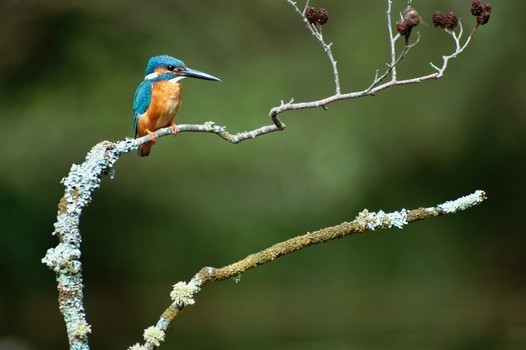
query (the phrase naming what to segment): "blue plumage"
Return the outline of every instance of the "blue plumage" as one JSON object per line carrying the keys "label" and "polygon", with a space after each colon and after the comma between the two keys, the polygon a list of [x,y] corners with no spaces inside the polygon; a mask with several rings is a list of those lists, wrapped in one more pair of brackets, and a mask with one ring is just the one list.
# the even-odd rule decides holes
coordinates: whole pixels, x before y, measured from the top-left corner
{"label": "blue plumage", "polygon": [[156,68],[163,67],[173,66],[174,67],[185,67],[184,63],[180,60],[168,55],[163,55],[159,56],[151,57],[148,63],[146,71],[146,75],[148,75],[154,73]]}
{"label": "blue plumage", "polygon": [[134,97],[133,114],[133,125],[135,133],[137,134],[137,124],[140,116],[146,112],[150,104],[152,95],[152,91],[154,83],[160,81],[165,80],[169,80],[174,78],[173,74],[162,74],[162,75],[155,77],[151,79],[147,79],[142,82],[137,89]]}
{"label": "blue plumage", "polygon": [[157,81],[164,80],[168,80],[173,78],[173,74],[165,74],[155,77],[155,69],[162,67],[184,67],[184,63],[180,60],[168,55],[150,57],[146,70],[146,77],[153,74],[153,78],[146,79],[141,83],[137,89],[134,97],[133,114],[133,127],[135,132],[135,136],[137,136],[137,124],[140,116],[146,112],[150,104],[152,93],[153,84]]}
{"label": "blue plumage", "polygon": [[188,77],[216,81],[220,81],[218,78],[206,73],[186,67],[182,61],[168,55],[154,56],[149,61],[146,70],[146,75],[144,81],[140,83],[134,95],[133,112],[133,126],[135,133],[135,137],[140,136],[150,135],[152,140],[140,146],[138,152],[140,156],[148,156],[151,148],[157,139],[153,132],[161,128],[171,126],[175,134],[177,130],[176,126],[173,121],[179,109],[181,102],[181,80]]}
{"label": "blue plumage", "polygon": [[139,119],[141,115],[145,113],[148,108],[150,104],[152,94],[153,82],[150,80],[144,80],[139,86],[135,92],[133,108],[133,128],[137,137],[137,124]]}

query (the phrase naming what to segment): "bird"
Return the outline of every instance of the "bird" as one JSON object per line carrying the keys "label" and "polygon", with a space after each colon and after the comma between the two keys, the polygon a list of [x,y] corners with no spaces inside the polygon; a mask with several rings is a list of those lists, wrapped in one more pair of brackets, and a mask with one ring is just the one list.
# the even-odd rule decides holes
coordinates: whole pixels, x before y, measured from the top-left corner
{"label": "bird", "polygon": [[189,68],[180,60],[168,55],[155,56],[150,58],[147,65],[145,78],[140,84],[137,89],[134,96],[133,111],[133,126],[135,133],[135,138],[150,135],[152,140],[140,145],[138,151],[138,156],[145,157],[150,154],[151,148],[156,141],[155,131],[161,128],[172,126],[175,135],[178,131],[176,124],[173,121],[182,103],[182,86],[181,81],[188,77],[214,81],[220,81],[220,79],[209,74],[193,69]]}

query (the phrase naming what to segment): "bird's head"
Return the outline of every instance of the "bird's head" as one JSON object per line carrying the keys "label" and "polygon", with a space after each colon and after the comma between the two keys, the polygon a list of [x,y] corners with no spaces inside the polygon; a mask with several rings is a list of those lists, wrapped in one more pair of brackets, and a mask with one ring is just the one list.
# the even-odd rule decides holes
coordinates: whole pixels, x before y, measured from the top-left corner
{"label": "bird's head", "polygon": [[220,79],[209,74],[193,69],[186,67],[182,61],[171,56],[165,55],[155,56],[150,59],[147,66],[145,79],[154,79],[162,76],[172,80],[179,81],[187,77],[190,77],[215,81],[220,81]]}

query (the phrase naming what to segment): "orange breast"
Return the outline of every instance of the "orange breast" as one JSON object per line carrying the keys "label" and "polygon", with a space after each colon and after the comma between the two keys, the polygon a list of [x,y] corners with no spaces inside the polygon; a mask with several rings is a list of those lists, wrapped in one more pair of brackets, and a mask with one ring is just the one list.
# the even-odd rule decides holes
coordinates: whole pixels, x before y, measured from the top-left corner
{"label": "orange breast", "polygon": [[154,84],[153,88],[151,101],[147,111],[138,121],[137,130],[139,135],[143,137],[146,133],[146,130],[155,131],[161,128],[171,125],[180,107],[182,99],[182,86],[179,82],[175,83],[168,81],[159,81]]}

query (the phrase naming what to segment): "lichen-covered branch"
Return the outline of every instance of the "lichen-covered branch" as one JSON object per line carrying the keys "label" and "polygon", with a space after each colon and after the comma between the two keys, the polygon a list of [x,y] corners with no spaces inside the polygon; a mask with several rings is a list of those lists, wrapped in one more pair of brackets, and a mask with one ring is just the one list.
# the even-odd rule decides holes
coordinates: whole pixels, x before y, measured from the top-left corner
{"label": "lichen-covered branch", "polygon": [[57,287],[59,294],[59,308],[64,317],[68,334],[70,349],[81,350],[88,350],[88,335],[91,331],[91,326],[87,323],[83,302],[83,292],[82,271],[80,259],[81,255],[80,245],[82,241],[79,228],[80,218],[82,211],[91,200],[93,191],[100,187],[100,183],[103,175],[112,173],[114,164],[121,155],[137,148],[136,142],[130,138],[129,140],[113,143],[106,141],[97,144],[88,154],[85,161],[79,165],[74,164],[71,168],[68,176],[61,181],[65,187],[65,192],[59,203],[57,220],[55,224],[53,235],[57,236],[59,243],[57,247],[49,249],[41,261],[56,273]]}
{"label": "lichen-covered branch", "polygon": [[[113,174],[113,165],[123,155],[135,150],[142,144],[152,140],[149,135],[136,139],[129,138],[116,142],[104,141],[94,146],[87,155],[85,161],[79,165],[74,164],[69,173],[62,181],[65,187],[64,195],[61,199],[54,232],[59,241],[57,246],[48,250],[42,262],[55,272],[59,294],[59,306],[66,323],[70,349],[89,350],[88,339],[91,328],[87,320],[83,303],[83,291],[81,254],[80,216],[85,206],[91,201],[93,192],[99,187],[103,176]],[[295,103],[293,99],[272,108],[269,113],[273,124],[261,126],[252,130],[231,134],[223,127],[211,121],[201,124],[178,124],[179,133],[191,132],[212,133],[233,144],[285,129],[285,125],[278,116],[286,111],[322,107],[338,101],[374,95],[379,92],[392,87],[417,83],[442,77],[447,68],[448,62],[464,51],[479,25],[487,23],[491,9],[490,5],[481,6],[479,1],[473,0],[472,13],[477,16],[477,25],[464,42],[462,27],[457,33],[452,25],[446,23],[445,30],[452,36],[455,46],[454,52],[443,57],[442,66],[431,65],[435,72],[427,75],[398,80],[396,68],[419,41],[408,42],[410,30],[404,34],[406,42],[402,50],[397,54],[396,43],[402,36],[400,29],[394,35],[392,20],[392,1],[388,0],[387,20],[390,45],[390,60],[384,73],[376,73],[372,83],[365,90],[342,93],[337,63],[332,51],[332,43],[327,45],[322,34],[322,27],[328,20],[328,12],[324,9],[311,11],[307,0],[304,9],[300,10],[295,1],[287,0],[301,17],[307,28],[324,50],[332,67],[335,93],[330,96],[311,101]],[[408,223],[465,209],[481,202],[485,197],[484,192],[478,191],[470,196],[432,208],[426,208],[386,214],[382,212],[375,213],[363,212],[353,221],[303,235],[275,245],[261,252],[251,255],[236,263],[219,269],[209,268],[202,269],[188,284],[182,282],[174,286],[171,296],[174,302],[165,312],[156,326],[148,328],[144,334],[146,344],[133,346],[133,350],[152,349],[163,341],[165,332],[170,328],[174,319],[182,308],[193,303],[193,296],[205,283],[234,277],[252,268],[311,245],[369,230],[392,227],[401,227]],[[154,132],[157,138],[173,134],[173,129],[168,127]],[[411,11],[405,10],[404,17]]]}
{"label": "lichen-covered branch", "polygon": [[[65,319],[71,349],[82,350],[89,349],[88,336],[92,329],[87,321],[83,304],[83,289],[80,245],[82,240],[79,228],[81,212],[91,200],[93,192],[99,188],[104,175],[113,176],[113,165],[121,156],[137,149],[138,145],[150,140],[150,135],[137,139],[128,139],[117,142],[104,141],[93,147],[82,164],[72,166],[68,175],[62,181],[65,187],[65,192],[59,203],[59,209],[54,234],[60,239],[57,247],[49,249],[42,261],[56,273],[57,287],[59,294],[59,307]],[[471,195],[433,207],[391,213],[362,211],[354,221],[345,223],[303,235],[275,245],[259,253],[253,254],[238,262],[220,269],[204,268],[191,280],[186,289],[191,291],[190,295],[179,292],[172,293],[173,303],[163,314],[155,328],[165,333],[171,327],[173,320],[185,306],[193,303],[192,295],[208,282],[232,278],[252,268],[309,246],[353,234],[372,230],[396,227],[400,228],[409,223],[467,209],[482,202],[485,198],[484,191],[477,191]],[[179,132],[203,132],[214,133],[231,142],[236,143],[256,136],[256,131],[241,133],[234,135],[227,133],[223,128],[211,123],[200,125],[179,125]],[[147,346],[137,349],[152,349],[159,340],[159,334],[153,329],[144,334],[153,336],[156,341],[147,342]],[[156,135],[160,137],[173,133],[172,127],[156,131]],[[181,295],[187,295],[186,301],[182,301]]]}
{"label": "lichen-covered branch", "polygon": [[[178,133],[183,132],[211,133],[217,135],[226,141],[235,144],[239,143],[246,140],[253,139],[259,136],[281,130],[275,125],[270,125],[262,126],[254,130],[241,132],[234,134],[229,133],[224,126],[220,126],[211,121],[209,121],[202,124],[177,124]],[[171,126],[166,128],[160,129],[154,133],[157,137],[161,137],[169,135],[173,135],[173,130]],[[149,135],[142,137],[135,140],[137,146],[151,140]]]}
{"label": "lichen-covered branch", "polygon": [[200,270],[189,283],[200,287],[210,282],[223,280],[237,277],[248,270],[299,250],[314,245],[345,237],[357,233],[361,233],[383,229],[397,228],[401,229],[411,223],[461,211],[466,210],[483,202],[487,197],[484,191],[478,190],[471,194],[452,201],[448,201],[433,207],[425,207],[409,210],[404,209],[389,213],[382,211],[372,212],[365,209],[357,215],[353,221],[343,223],[304,234],[276,244],[260,252],[252,254],[237,262],[221,268],[206,267]]}
{"label": "lichen-covered branch", "polygon": [[[409,210],[404,209],[389,213],[381,211],[375,212],[364,210],[358,214],[354,220],[301,235],[273,245],[259,252],[250,255],[239,261],[220,268],[208,267],[202,268],[188,283],[182,282],[175,284],[170,296],[173,302],[164,312],[154,328],[164,336],[173,326],[176,318],[186,306],[195,304],[194,296],[208,283],[230,279],[239,279],[243,273],[258,266],[271,262],[278,258],[317,244],[325,243],[336,239],[340,239],[354,234],[383,229],[396,228],[402,229],[407,225],[418,221],[430,219],[442,215],[451,214],[471,208],[481,203],[487,198],[484,191],[479,190],[469,195],[431,207],[425,207]],[[159,345],[148,341],[143,345],[135,345],[137,350],[153,349]]]}

